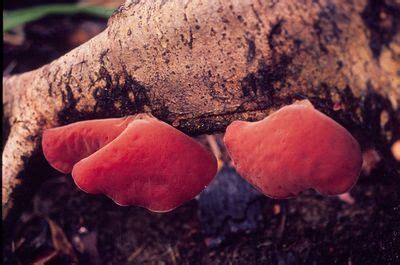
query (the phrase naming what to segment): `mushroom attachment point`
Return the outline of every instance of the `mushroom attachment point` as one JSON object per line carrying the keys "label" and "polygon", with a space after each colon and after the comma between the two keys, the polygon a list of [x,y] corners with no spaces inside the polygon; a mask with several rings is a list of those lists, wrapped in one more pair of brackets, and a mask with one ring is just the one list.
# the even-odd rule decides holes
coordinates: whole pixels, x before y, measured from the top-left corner
{"label": "mushroom attachment point", "polygon": [[[88,193],[96,194],[103,193],[119,205],[134,205],[143,207],[156,212],[164,212],[172,210],[187,201],[193,198],[203,190],[215,176],[217,169],[217,161],[213,154],[198,142],[171,126],[147,114],[140,114],[122,119],[112,119],[87,121],[53,129],[43,135],[43,147],[47,158],[51,157],[50,163],[57,168],[62,168],[67,171],[73,163],[72,177],[79,188]],[[52,137],[61,138],[67,136],[60,144],[52,145],[50,144],[58,141]],[[89,140],[85,139],[86,135],[90,135]],[[62,152],[62,145],[67,151]],[[57,134],[50,131],[59,130]],[[114,128],[116,132],[111,132]],[[99,139],[95,140],[97,135]],[[62,167],[58,165],[67,165]]]}
{"label": "mushroom attachment point", "polygon": [[294,197],[304,190],[311,188],[324,195],[335,195],[343,193],[351,189],[358,179],[362,163],[362,156],[359,144],[348,131],[332,119],[315,109],[309,101],[304,100],[282,108],[260,121],[254,122],[235,121],[228,126],[224,137],[224,141],[233,162],[238,172],[254,186],[266,195],[273,198],[282,199]]}

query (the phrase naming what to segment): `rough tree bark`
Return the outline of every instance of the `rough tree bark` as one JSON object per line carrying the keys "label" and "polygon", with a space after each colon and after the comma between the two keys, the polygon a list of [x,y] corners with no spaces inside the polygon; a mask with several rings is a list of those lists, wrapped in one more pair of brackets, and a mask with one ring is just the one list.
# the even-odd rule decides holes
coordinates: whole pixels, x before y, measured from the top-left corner
{"label": "rough tree bark", "polygon": [[24,166],[38,147],[43,129],[84,119],[115,117],[141,112],[148,112],[191,135],[220,132],[234,119],[256,120],[264,117],[271,111],[296,99],[309,98],[318,108],[338,121],[354,133],[364,147],[378,144],[386,148],[399,137],[400,108],[400,38],[398,17],[400,6],[397,0],[377,1],[372,0],[262,1],[211,1],[189,0],[151,1],[129,0],[111,16],[106,30],[91,40],[51,63],[31,72],[3,78],[3,109],[11,129],[3,151],[3,210],[7,211],[12,205],[12,192],[25,177]]}

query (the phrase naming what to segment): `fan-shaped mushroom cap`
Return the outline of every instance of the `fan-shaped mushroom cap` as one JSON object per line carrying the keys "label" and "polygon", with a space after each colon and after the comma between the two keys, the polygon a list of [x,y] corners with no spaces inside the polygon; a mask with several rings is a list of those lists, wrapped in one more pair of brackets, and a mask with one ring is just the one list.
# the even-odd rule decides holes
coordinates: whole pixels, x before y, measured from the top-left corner
{"label": "fan-shaped mushroom cap", "polygon": [[358,143],[348,131],[332,119],[315,109],[309,101],[302,101],[282,108],[260,121],[254,122],[234,121],[227,129],[224,137],[224,141],[235,166],[239,173],[253,185],[266,195],[275,198],[288,198],[296,196],[299,192],[312,188],[325,195],[334,195],[346,192],[354,185],[358,178],[362,162],[362,155]]}
{"label": "fan-shaped mushroom cap", "polygon": [[73,168],[72,175],[77,186],[89,193],[103,193],[120,205],[134,205],[141,206],[153,211],[162,212],[169,211],[179,206],[184,202],[193,198],[203,190],[215,176],[217,169],[217,162],[213,154],[196,141],[173,127],[152,117],[145,115],[140,115],[135,118],[118,137],[91,155],[78,162]]}

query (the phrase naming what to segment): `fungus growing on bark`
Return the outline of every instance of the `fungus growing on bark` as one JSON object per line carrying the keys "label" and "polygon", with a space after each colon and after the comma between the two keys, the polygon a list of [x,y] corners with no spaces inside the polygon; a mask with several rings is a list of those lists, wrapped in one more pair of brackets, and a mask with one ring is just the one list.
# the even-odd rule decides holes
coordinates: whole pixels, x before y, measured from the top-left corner
{"label": "fungus growing on bark", "polygon": [[[51,154],[52,164],[60,168],[67,169],[77,160],[81,160],[73,166],[72,173],[73,178],[78,187],[86,192],[94,194],[102,193],[106,195],[119,205],[135,205],[144,207],[152,211],[161,212],[169,211],[179,206],[184,202],[193,198],[204,189],[216,174],[217,164],[216,160],[212,153],[193,139],[169,125],[145,114],[141,114],[122,119],[114,119],[82,122],[58,128],[43,135],[45,153]],[[59,143],[55,138],[63,138]],[[62,146],[68,151],[63,153]],[[58,145],[51,145],[55,141]],[[80,154],[78,146],[82,148]],[[84,139],[89,135],[88,140]]]}
{"label": "fungus growing on bark", "polygon": [[235,166],[239,173],[252,184],[266,195],[270,197],[281,199],[293,197],[305,190],[311,188],[325,195],[337,195],[347,191],[356,183],[362,164],[362,157],[359,144],[347,130],[327,116],[315,109],[309,101],[301,101],[282,108],[261,121],[253,122],[236,121],[229,125],[224,136],[224,141]]}
{"label": "fungus growing on bark", "polygon": [[134,118],[134,116],[129,116],[122,118],[116,118],[93,120],[78,122],[65,126],[48,129],[43,132],[42,143],[43,152],[45,157],[52,167],[63,173],[70,173],[73,167],[77,162],[93,153],[116,138],[127,126]]}

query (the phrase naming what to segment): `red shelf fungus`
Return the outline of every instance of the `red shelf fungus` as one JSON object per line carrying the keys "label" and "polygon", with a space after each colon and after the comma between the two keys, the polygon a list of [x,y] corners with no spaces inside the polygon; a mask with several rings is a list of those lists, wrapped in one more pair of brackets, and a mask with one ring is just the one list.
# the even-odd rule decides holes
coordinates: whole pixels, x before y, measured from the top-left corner
{"label": "red shelf fungus", "polygon": [[169,211],[179,206],[184,202],[193,198],[205,188],[216,174],[217,164],[215,157],[204,147],[193,139],[169,125],[145,114],[141,114],[122,119],[113,119],[93,121],[87,121],[53,129],[43,135],[43,146],[46,156],[55,168],[69,169],[71,164],[77,162],[72,168],[72,175],[77,186],[86,192],[94,194],[102,193],[106,195],[119,205],[135,205],[144,207],[152,211],[161,212]]}
{"label": "red shelf fungus", "polygon": [[253,185],[266,195],[273,198],[281,199],[293,197],[305,190],[311,188],[325,195],[336,195],[346,192],[354,185],[358,178],[362,163],[362,157],[359,144],[346,129],[327,116],[315,109],[309,101],[301,101],[280,109],[263,120],[256,122],[235,121],[227,128],[224,138],[228,151],[238,172]]}
{"label": "red shelf fungus", "polygon": [[118,136],[128,125],[134,118],[134,115],[122,118],[116,118],[96,120],[83,121],[60,127],[48,129],[43,132],[42,143],[43,152],[45,157],[52,167],[63,173],[70,173],[74,165],[82,159],[90,155],[110,142]]}

